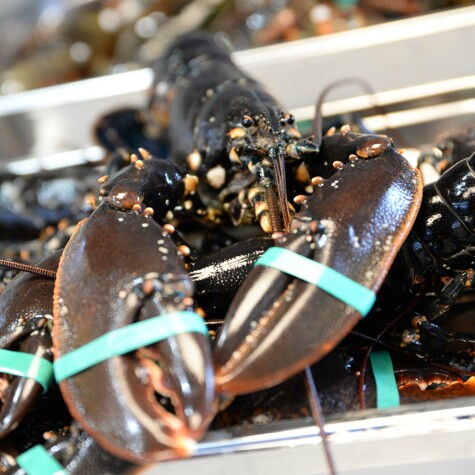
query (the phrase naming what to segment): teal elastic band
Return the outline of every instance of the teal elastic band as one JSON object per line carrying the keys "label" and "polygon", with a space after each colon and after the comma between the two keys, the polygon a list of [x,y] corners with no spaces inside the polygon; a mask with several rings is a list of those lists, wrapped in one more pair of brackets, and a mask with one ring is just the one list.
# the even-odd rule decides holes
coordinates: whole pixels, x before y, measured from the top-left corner
{"label": "teal elastic band", "polygon": [[400,403],[399,393],[394,373],[393,365],[389,353],[386,351],[379,351],[370,353],[370,358],[376,385],[376,392],[377,408],[382,409],[394,407],[398,407]]}
{"label": "teal elastic band", "polygon": [[4,349],[0,349],[0,372],[33,379],[43,387],[44,393],[49,388],[53,375],[53,367],[52,363],[44,358],[28,353],[13,351]]}
{"label": "teal elastic band", "polygon": [[179,334],[193,332],[208,334],[208,330],[201,316],[193,312],[181,311],[162,315],[142,321],[134,323],[107,333],[77,349],[62,356],[54,362],[54,373],[57,383],[112,357],[119,356],[142,347],[146,346]]}
{"label": "teal elastic band", "polygon": [[63,468],[57,460],[50,455],[44,447],[40,445],[37,445],[18,456],[16,460],[18,465],[25,471],[27,475],[65,475],[70,473]]}
{"label": "teal elastic band", "polygon": [[278,247],[271,247],[256,261],[255,265],[261,265],[274,268],[315,285],[358,311],[364,317],[370,311],[376,299],[374,292],[331,268],[287,249]]}

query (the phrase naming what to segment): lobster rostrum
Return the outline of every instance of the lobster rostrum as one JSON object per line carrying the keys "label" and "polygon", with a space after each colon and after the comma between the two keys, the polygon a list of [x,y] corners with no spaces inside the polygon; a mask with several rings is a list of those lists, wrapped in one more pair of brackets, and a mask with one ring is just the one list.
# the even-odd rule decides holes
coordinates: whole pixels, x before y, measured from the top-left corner
{"label": "lobster rostrum", "polygon": [[[367,159],[353,155],[346,165],[339,166],[331,179],[318,179],[315,192],[303,201],[303,209],[292,218],[291,232],[278,239],[276,248],[292,251],[290,267],[299,267],[302,255],[307,257],[342,275],[373,292],[378,291],[399,249],[410,231],[420,205],[422,188],[419,174],[389,142],[387,147],[379,147],[380,154],[370,154]],[[317,286],[280,270],[268,262],[253,269],[235,296],[215,343],[216,385],[218,391],[233,394],[247,393],[277,384],[318,360],[332,349],[353,327],[360,319],[364,311],[328,293]],[[369,147],[376,137],[367,135]]]}
{"label": "lobster rostrum", "polygon": [[[62,255],[57,275],[54,296],[54,334],[55,359],[61,361],[72,352],[115,330],[157,317],[164,317],[169,325],[176,325],[177,314],[189,311],[193,304],[193,285],[185,270],[183,261],[170,237],[170,227],[160,225],[151,217],[161,218],[176,204],[176,200],[183,192],[183,178],[178,167],[170,162],[150,158],[135,161],[106,181],[100,191],[100,203],[90,217],[79,224]],[[143,463],[190,454],[193,448],[193,440],[200,437],[205,430],[213,412],[214,388],[212,359],[207,335],[185,326],[185,330],[168,333],[164,338],[136,351],[128,351],[120,356],[113,356],[81,371],[61,379],[60,389],[71,414],[100,445],[111,453],[126,460]],[[176,415],[169,412],[157,402],[155,391],[171,399]],[[122,336],[126,340],[133,336]]]}
{"label": "lobster rostrum", "polygon": [[213,39],[200,32],[194,32],[180,37],[171,44],[159,61],[155,69],[155,80],[151,103],[151,127],[157,136],[168,144],[172,159],[200,178],[201,195],[207,206],[213,209],[224,207],[235,224],[251,223],[257,220],[266,233],[289,228],[291,207],[287,201],[286,164],[292,165],[296,176],[308,186],[309,182],[302,158],[307,155],[314,155],[318,148],[311,141],[303,139],[295,127],[295,119],[257,82],[248,76],[233,63],[228,53],[216,44]]}

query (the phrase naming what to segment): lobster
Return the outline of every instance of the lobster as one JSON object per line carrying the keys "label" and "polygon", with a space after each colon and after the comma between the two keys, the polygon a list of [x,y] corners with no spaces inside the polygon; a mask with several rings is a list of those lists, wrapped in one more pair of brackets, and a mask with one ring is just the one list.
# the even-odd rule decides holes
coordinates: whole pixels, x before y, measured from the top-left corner
{"label": "lobster", "polygon": [[[291,231],[277,239],[276,249],[292,250],[293,267],[301,266],[297,253],[318,262],[377,293],[399,249],[410,231],[421,202],[422,186],[419,174],[390,143],[367,158],[352,156],[347,164],[338,166],[332,178],[318,180],[314,194],[301,201],[303,209],[292,218]],[[361,318],[364,309],[357,309],[314,285],[275,268],[267,262],[263,265],[258,265],[249,274],[232,302],[224,323],[216,338],[213,352],[216,366],[216,386],[218,393],[243,394],[278,384],[318,360],[333,348]],[[370,148],[374,137],[367,136]]]}
{"label": "lobster", "polygon": [[[149,120],[150,133],[167,144],[172,159],[200,179],[200,192],[207,209],[200,214],[218,215],[222,206],[235,224],[247,224],[257,220],[264,231],[270,233],[289,228],[291,205],[287,202],[287,198],[288,178],[297,176],[305,186],[310,185],[302,157],[316,154],[317,148],[313,142],[303,139],[295,127],[295,118],[282,107],[265,89],[262,85],[249,77],[233,63],[228,53],[216,44],[212,38],[200,32],[191,32],[173,41],[155,66],[155,80],[150,101]],[[294,173],[285,173],[289,166]]]}
{"label": "lobster", "polygon": [[[234,426],[253,425],[262,425],[285,420],[307,418],[311,416],[311,395],[306,386],[306,373],[299,373],[279,384],[256,392],[236,397],[229,406],[217,414],[212,424],[212,429],[221,429]],[[353,337],[353,342],[345,341],[311,367],[311,372],[316,384],[323,414],[333,417],[362,409],[359,400],[358,382],[360,375],[361,362],[364,352],[360,344],[356,345]],[[393,353],[392,360],[395,387],[398,393],[400,404],[408,404],[430,400],[437,400],[462,396],[473,395],[475,390],[475,378],[470,378],[465,384],[455,372],[430,367],[408,358],[408,354]],[[364,388],[365,408],[383,407],[385,401],[378,400],[374,373],[367,371],[364,378]]]}
{"label": "lobster", "polygon": [[[322,140],[320,155],[316,156],[318,146],[302,139],[292,126],[293,119],[258,84],[241,72],[209,38],[196,34],[181,38],[171,46],[158,65],[150,128],[158,127],[158,137],[167,141],[173,159],[200,177],[204,200],[210,205],[216,202],[216,190],[237,225],[257,218],[265,231],[291,230],[190,264],[188,269],[204,301],[209,297],[209,269],[216,273],[215,289],[219,299],[240,284],[254,261],[269,247],[288,250],[319,262],[373,292],[377,292],[414,221],[421,199],[421,184],[418,174],[407,164],[387,137],[351,133],[345,129]],[[183,194],[183,172],[169,162],[152,158],[134,162],[103,183],[99,205],[89,219],[80,223],[62,255],[54,288],[54,345],[57,361],[119,327],[156,316],[192,308],[192,284],[166,226],[156,224],[171,210]],[[202,435],[214,412],[212,362],[206,338],[198,332],[179,334],[127,355],[114,357],[60,381],[61,390],[73,415],[104,448],[127,460],[143,463],[190,453],[192,440]],[[215,344],[216,388],[221,393],[241,394],[278,384],[328,353],[359,321],[364,311],[325,292],[314,285],[258,261],[236,296]],[[316,191],[309,197],[298,197],[302,210],[290,218],[286,194],[302,188],[289,180],[303,171],[300,165],[306,161]],[[153,389],[172,398],[178,418],[155,404]],[[242,272],[236,280],[232,263],[237,254],[242,260]],[[106,382],[108,387],[97,388],[97,380]],[[303,177],[302,184],[308,186],[309,178]],[[159,370],[151,360],[160,360]],[[285,169],[293,171],[286,178]],[[224,282],[217,278],[224,272]],[[244,192],[241,185],[251,186]]]}

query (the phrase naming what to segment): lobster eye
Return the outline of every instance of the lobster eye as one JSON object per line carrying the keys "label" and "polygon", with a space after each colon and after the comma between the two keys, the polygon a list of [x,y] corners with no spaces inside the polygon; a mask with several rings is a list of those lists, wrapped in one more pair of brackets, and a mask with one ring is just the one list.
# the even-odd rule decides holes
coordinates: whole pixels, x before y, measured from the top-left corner
{"label": "lobster eye", "polygon": [[249,116],[244,116],[241,122],[243,126],[247,128],[253,125],[253,119]]}
{"label": "lobster eye", "polygon": [[287,124],[292,125],[295,121],[295,117],[291,114],[289,114],[286,118],[286,120]]}

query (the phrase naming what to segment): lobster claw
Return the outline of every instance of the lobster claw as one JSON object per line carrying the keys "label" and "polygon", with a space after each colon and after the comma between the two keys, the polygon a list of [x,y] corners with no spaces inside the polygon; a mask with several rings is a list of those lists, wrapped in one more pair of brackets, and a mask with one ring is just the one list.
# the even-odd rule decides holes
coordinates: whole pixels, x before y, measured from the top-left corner
{"label": "lobster claw", "polygon": [[[240,394],[255,391],[280,383],[321,358],[342,340],[368,309],[368,294],[377,292],[397,252],[410,230],[420,205],[422,189],[419,173],[392,147],[383,151],[380,155],[366,159],[355,159],[337,171],[330,179],[322,181],[312,196],[308,198],[302,211],[293,217],[289,234],[282,237],[272,251],[274,255],[253,269],[234,299],[215,343],[214,351],[217,391],[234,394]],[[284,263],[285,273],[273,261],[276,253]],[[321,272],[320,282],[315,283],[315,272]],[[315,262],[309,264],[304,256]],[[332,281],[329,275],[337,277]]]}
{"label": "lobster claw", "polygon": [[[120,458],[141,464],[192,454],[195,440],[204,433],[214,411],[214,384],[211,351],[203,319],[189,311],[193,303],[193,284],[186,272],[175,245],[166,231],[151,218],[152,212],[144,206],[150,202],[144,181],[168,179],[166,163],[162,168],[150,159],[126,170],[110,180],[117,187],[104,186],[103,199],[90,218],[80,223],[63,253],[56,280],[54,300],[54,320],[55,374],[60,383],[60,389],[71,414],[104,449]],[[160,396],[169,397],[175,408],[175,414],[165,409]],[[98,360],[83,363],[97,353],[102,355]],[[128,171],[132,180],[126,180]]]}
{"label": "lobster claw", "polygon": [[[52,366],[48,363],[53,361],[51,336],[49,326],[52,316],[52,300],[54,280],[48,277],[35,275],[25,272],[20,272],[8,285],[0,297],[0,366],[0,373],[5,373],[5,380],[6,386],[2,389],[0,413],[0,439],[17,427],[42,393],[46,390],[52,376]],[[61,253],[57,252],[41,260],[39,264],[42,268],[53,271],[57,268]],[[34,364],[39,369],[34,378],[32,372]],[[23,296],[20,300],[17,295]]]}
{"label": "lobster claw", "polygon": [[[17,376],[10,383],[4,393],[3,398],[3,404],[0,410],[0,438],[8,434],[11,430],[15,429],[18,424],[30,410],[34,403],[45,389],[39,382],[32,378]],[[32,333],[19,347],[19,351],[47,361],[52,362],[53,358],[51,349],[52,343],[51,336],[48,328],[44,327]]]}
{"label": "lobster claw", "polygon": [[207,337],[198,333],[187,333],[170,337],[155,345],[153,351],[147,348],[147,354],[153,355],[153,359],[160,362],[161,369],[157,375],[159,380],[155,390],[171,399],[174,408],[179,420],[184,422],[184,428],[183,433],[186,438],[198,439],[202,437],[211,419],[213,403],[213,368],[211,362],[210,352],[204,351],[209,345]]}

